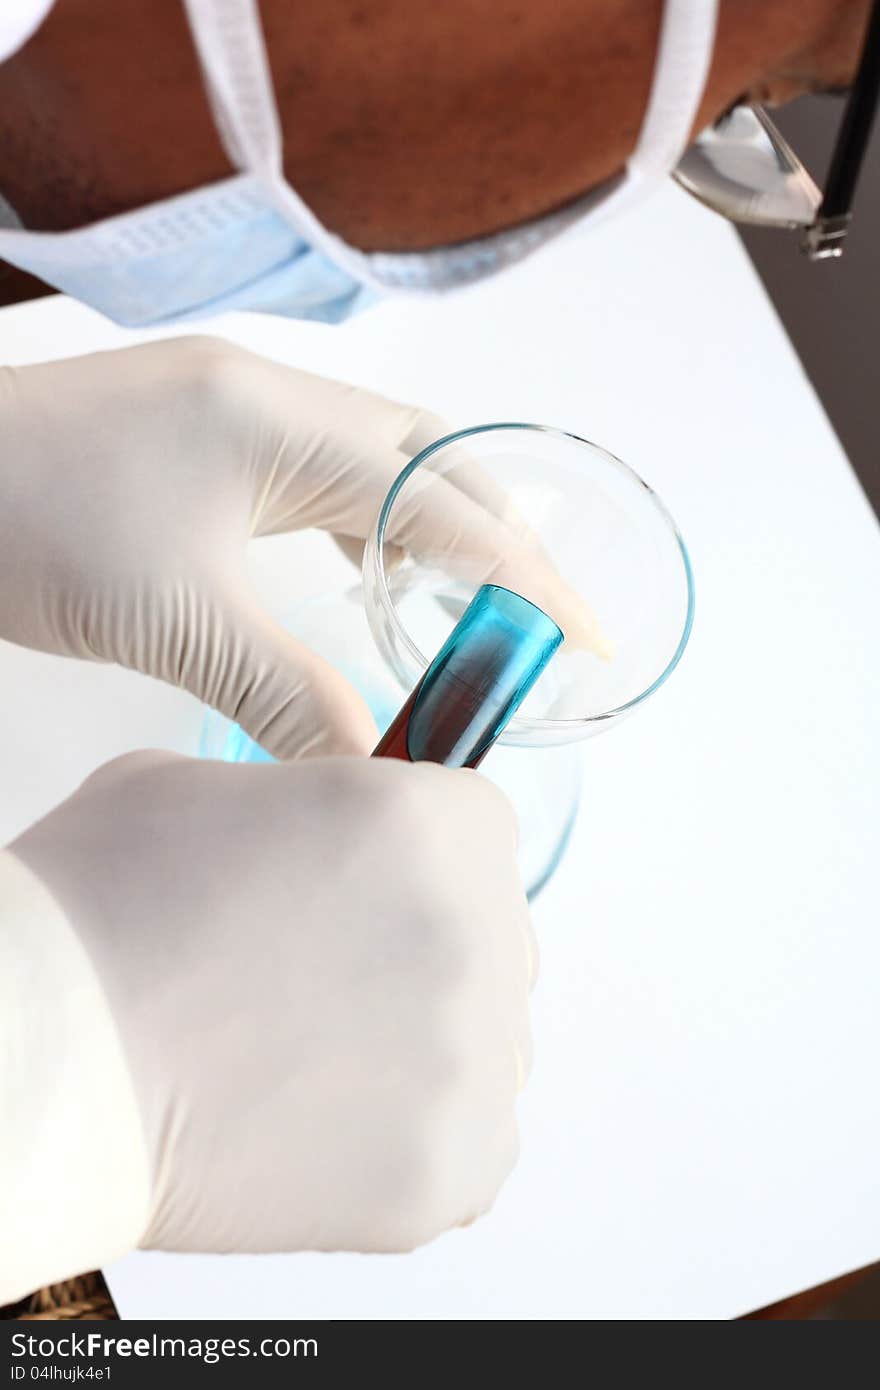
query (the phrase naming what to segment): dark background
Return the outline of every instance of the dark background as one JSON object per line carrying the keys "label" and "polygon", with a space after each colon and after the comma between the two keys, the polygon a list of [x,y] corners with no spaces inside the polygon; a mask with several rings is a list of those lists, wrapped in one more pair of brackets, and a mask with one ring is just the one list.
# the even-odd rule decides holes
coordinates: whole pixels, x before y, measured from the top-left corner
{"label": "dark background", "polygon": [[[876,511],[880,512],[880,455],[877,418],[880,407],[880,360],[876,339],[880,273],[880,123],[878,119],[863,169],[844,257],[812,264],[798,251],[799,233],[758,229],[742,229],[743,240],[862,483]],[[821,188],[841,117],[843,99],[834,97],[807,97],[771,114]]]}

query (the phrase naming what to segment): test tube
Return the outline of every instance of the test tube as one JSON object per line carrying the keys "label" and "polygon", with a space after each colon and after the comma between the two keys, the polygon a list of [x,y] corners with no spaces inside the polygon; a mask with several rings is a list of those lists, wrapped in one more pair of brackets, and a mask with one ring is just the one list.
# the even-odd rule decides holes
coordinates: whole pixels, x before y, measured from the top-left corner
{"label": "test tube", "polygon": [[477,767],[525,698],[565,638],[559,626],[537,606],[509,589],[490,584],[481,587],[372,754],[412,761],[432,761],[451,767]]}

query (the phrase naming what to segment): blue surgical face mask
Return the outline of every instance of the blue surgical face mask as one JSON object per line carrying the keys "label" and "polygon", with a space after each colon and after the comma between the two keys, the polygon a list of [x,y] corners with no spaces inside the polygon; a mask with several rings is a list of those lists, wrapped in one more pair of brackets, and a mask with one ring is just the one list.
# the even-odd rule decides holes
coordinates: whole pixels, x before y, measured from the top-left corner
{"label": "blue surgical face mask", "polygon": [[238,310],[249,310],[338,323],[382,293],[439,293],[476,281],[517,262],[573,224],[615,210],[638,197],[672,170],[687,142],[711,58],[717,0],[667,0],[652,92],[636,150],[622,175],[565,208],[517,228],[466,243],[417,253],[363,253],[325,229],[283,176],[281,131],[256,0],[184,0],[216,126],[236,176],[75,230],[57,233],[0,228],[0,257],[127,326],[141,327]]}

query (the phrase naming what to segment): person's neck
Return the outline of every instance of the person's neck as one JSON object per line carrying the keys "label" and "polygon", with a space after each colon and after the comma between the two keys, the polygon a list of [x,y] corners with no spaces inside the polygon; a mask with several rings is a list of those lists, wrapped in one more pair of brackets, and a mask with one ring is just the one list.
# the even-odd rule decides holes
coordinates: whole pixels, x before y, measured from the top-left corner
{"label": "person's neck", "polygon": [[[354,18],[350,1],[262,0],[260,6],[285,134],[285,164],[289,179],[326,225],[364,249],[407,249],[453,242],[528,220],[564,203],[619,171],[634,146],[649,92],[662,0],[554,0],[553,4],[517,7],[513,0],[444,0],[443,6],[414,7],[410,0],[386,0],[367,23]],[[29,228],[62,231],[220,179],[231,172],[212,123],[180,0],[58,0],[43,28],[0,71],[0,187]],[[871,0],[721,0],[714,58],[695,132],[740,99],[777,101],[806,90],[847,84],[856,67]]]}

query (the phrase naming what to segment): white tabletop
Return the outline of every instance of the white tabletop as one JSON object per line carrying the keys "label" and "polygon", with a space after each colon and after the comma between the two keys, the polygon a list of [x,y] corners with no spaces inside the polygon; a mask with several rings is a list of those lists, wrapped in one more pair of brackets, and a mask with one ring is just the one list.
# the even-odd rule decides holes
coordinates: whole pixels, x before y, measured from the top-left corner
{"label": "white tabletop", "polygon": [[[880,549],[874,519],[735,234],[671,187],[634,215],[560,245],[512,276],[443,302],[387,303],[341,329],[240,316],[209,326],[272,356],[430,405],[458,424],[519,417],[568,427],[613,449],[655,485],[679,521],[694,559],[698,614],[690,648],[675,678],[637,718],[585,746],[585,802],[566,861],[535,909],[544,963],[535,999],[536,1069],[521,1104],[522,1160],[490,1217],[409,1257],[304,1256],[226,1257],[131,1255],[109,1271],[123,1317],[728,1318],[880,1257],[876,1059],[880,1049],[877,839]],[[128,673],[39,656],[0,645],[6,728],[0,837],[6,838],[72,788],[95,763],[126,748],[154,743],[194,751],[201,712],[190,698]],[[0,313],[0,360],[23,362],[131,341],[131,337],[68,301],[46,301]],[[261,543],[268,592],[306,538]]]}

